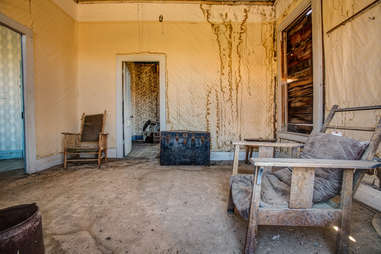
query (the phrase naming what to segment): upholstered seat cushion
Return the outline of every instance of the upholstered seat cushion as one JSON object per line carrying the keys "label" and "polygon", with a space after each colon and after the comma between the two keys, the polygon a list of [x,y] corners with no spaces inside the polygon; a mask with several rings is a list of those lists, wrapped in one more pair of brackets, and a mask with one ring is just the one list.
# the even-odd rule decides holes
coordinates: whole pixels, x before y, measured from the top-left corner
{"label": "upholstered seat cushion", "polygon": [[[367,146],[362,143],[349,138],[321,133],[310,137],[306,143],[300,158],[317,159],[330,159],[353,160],[359,159]],[[283,168],[272,172],[267,172],[263,174],[261,188],[261,199],[260,206],[264,207],[268,206],[275,207],[288,207],[290,187],[291,183],[292,169],[288,168]],[[323,202],[335,196],[340,192],[342,177],[342,170],[336,169],[332,169],[316,168],[315,175],[313,201],[314,203]],[[249,211],[253,180],[252,175],[236,175],[231,177],[230,182],[233,201],[241,216],[247,219]]]}

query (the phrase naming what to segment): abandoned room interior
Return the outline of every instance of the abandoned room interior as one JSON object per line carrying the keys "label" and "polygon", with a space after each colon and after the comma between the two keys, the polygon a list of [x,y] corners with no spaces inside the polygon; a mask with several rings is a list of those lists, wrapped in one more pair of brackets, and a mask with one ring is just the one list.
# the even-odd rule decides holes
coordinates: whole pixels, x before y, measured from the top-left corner
{"label": "abandoned room interior", "polygon": [[63,0],[0,0],[0,254],[87,253],[320,253],[381,253],[381,0]]}

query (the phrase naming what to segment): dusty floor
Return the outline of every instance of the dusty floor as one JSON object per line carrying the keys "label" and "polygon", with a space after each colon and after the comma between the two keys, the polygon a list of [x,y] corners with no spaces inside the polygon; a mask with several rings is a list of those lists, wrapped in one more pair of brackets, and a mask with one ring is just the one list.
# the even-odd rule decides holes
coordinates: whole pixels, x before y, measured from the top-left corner
{"label": "dusty floor", "polygon": [[[92,165],[73,166],[66,170],[59,168],[50,169],[39,174],[28,176],[9,174],[0,174],[0,208],[18,204],[36,202],[40,207],[43,219],[44,237],[47,253],[204,253],[241,253],[245,235],[247,222],[235,216],[227,216],[226,206],[229,176],[231,172],[231,165],[216,165],[209,167],[161,167],[156,160],[133,160],[107,162],[99,169]],[[334,229],[261,227],[257,253],[334,253],[335,239]],[[353,236],[357,242],[352,244],[351,249],[352,253],[381,253],[381,239],[372,227],[371,222],[374,212],[355,202],[352,222]]]}
{"label": "dusty floor", "polygon": [[153,144],[149,143],[137,142],[133,142],[132,145],[132,149],[130,153],[128,154],[127,158],[133,159],[131,158],[137,158],[141,159],[143,158],[150,159],[154,159],[158,157],[160,153],[160,144],[156,143]]}

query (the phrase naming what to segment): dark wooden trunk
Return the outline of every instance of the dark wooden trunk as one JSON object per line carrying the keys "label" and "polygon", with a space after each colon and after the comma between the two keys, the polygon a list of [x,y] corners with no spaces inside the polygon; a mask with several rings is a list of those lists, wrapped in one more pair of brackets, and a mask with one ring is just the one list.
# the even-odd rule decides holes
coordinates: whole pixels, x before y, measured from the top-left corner
{"label": "dark wooden trunk", "polygon": [[210,132],[188,131],[161,131],[160,160],[160,165],[210,165]]}

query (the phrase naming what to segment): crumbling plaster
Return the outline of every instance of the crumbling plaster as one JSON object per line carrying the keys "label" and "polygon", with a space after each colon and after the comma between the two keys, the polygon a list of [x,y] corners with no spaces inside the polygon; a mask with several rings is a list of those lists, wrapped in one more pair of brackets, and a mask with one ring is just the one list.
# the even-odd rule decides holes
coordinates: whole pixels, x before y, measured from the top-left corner
{"label": "crumbling plaster", "polygon": [[[212,151],[231,151],[231,141],[246,137],[259,138],[269,138],[273,137],[273,74],[272,64],[273,41],[273,8],[269,6],[221,6],[199,5],[199,10],[204,16],[204,22],[154,22],[146,21],[124,22],[80,22],[79,27],[79,90],[80,98],[79,105],[80,111],[98,111],[105,107],[110,111],[107,129],[110,133],[110,145],[115,147],[115,92],[115,54],[127,54],[143,52],[159,52],[167,55],[167,129],[198,130],[209,130],[212,135]],[[187,16],[184,12],[184,19],[187,20]]]}
{"label": "crumbling plaster", "polygon": [[[216,6],[192,4],[183,4],[179,12],[176,5],[164,4],[132,4],[128,9],[136,20],[118,20],[124,15],[116,14],[117,20],[109,20],[111,15],[98,10],[108,10],[91,5],[92,11],[86,11],[82,5],[74,12],[78,20],[66,14],[50,1],[2,0],[0,4],[0,12],[32,29],[35,34],[35,79],[37,158],[43,158],[58,154],[61,150],[61,131],[77,129],[77,119],[81,112],[102,112],[105,108],[109,111],[106,130],[110,133],[110,146],[115,149],[115,55],[124,53],[157,52],[165,54],[167,58],[167,119],[168,129],[210,130],[212,134],[213,151],[231,151],[230,141],[246,137],[273,138],[274,100],[274,88],[273,33],[274,29],[302,0],[277,0],[274,7],[260,5]],[[324,48],[325,58],[325,112],[334,104],[342,106],[352,106],[380,104],[381,90],[379,84],[380,48],[377,44],[380,38],[380,4],[376,5],[366,12],[327,35],[327,31],[371,2],[367,0],[323,1]],[[358,118],[347,112],[339,121],[344,124],[367,123],[371,125],[380,113],[368,112]],[[150,9],[165,12],[163,23],[159,23],[155,17],[148,15]],[[108,20],[99,20],[93,19],[98,14]]]}

